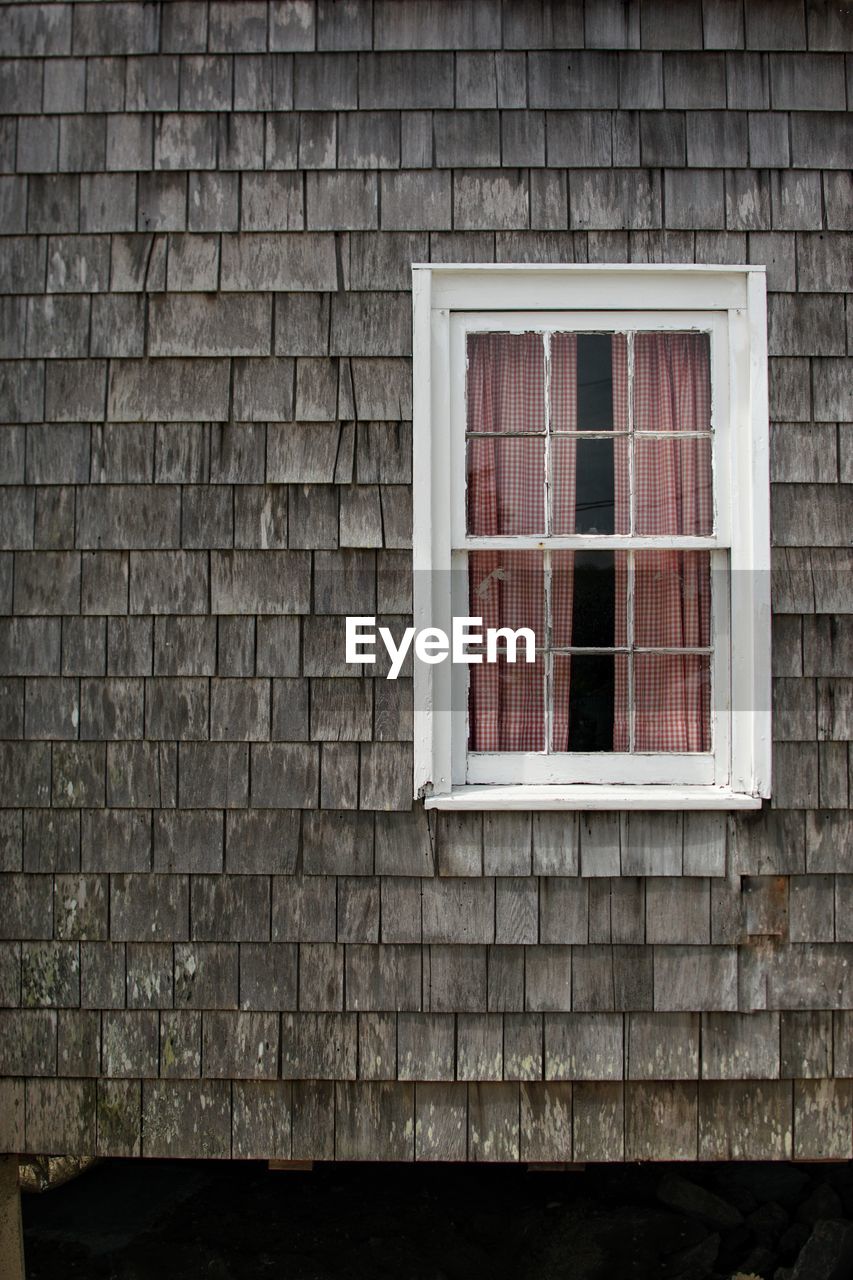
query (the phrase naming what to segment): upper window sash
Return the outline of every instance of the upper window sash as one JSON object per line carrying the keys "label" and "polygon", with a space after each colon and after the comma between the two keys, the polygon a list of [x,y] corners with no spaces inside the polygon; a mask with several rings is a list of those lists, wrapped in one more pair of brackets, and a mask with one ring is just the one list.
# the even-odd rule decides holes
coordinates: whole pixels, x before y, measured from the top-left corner
{"label": "upper window sash", "polygon": [[[535,312],[504,311],[487,313],[459,312],[450,316],[450,425],[449,438],[451,541],[453,550],[465,548],[532,549],[547,546],[553,549],[611,548],[672,547],[716,549],[731,546],[731,517],[729,473],[729,417],[730,391],[728,321],[727,313],[595,311]],[[467,335],[479,332],[638,332],[693,331],[709,333],[710,345],[712,460],[714,534],[707,536],[655,536],[608,534],[472,535],[467,532],[466,507]]]}

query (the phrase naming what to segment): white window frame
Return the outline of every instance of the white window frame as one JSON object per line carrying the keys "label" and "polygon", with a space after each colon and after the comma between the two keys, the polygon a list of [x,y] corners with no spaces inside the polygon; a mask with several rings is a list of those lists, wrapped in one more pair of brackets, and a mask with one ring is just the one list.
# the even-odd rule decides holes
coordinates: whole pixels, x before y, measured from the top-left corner
{"label": "white window frame", "polygon": [[429,808],[490,809],[731,809],[759,807],[770,786],[770,548],[765,268],[761,267],[654,265],[413,265],[414,385],[414,470],[413,549],[415,626],[451,629],[451,616],[469,613],[464,569],[467,550],[486,545],[537,550],[543,539],[518,537],[476,539],[465,530],[465,338],[469,330],[703,330],[711,338],[715,520],[711,537],[674,539],[579,535],[548,539],[551,548],[674,546],[709,549],[714,570],[728,566],[728,574],[714,572],[712,752],[689,754],[557,753],[467,753],[466,666],[415,662],[415,792]]}

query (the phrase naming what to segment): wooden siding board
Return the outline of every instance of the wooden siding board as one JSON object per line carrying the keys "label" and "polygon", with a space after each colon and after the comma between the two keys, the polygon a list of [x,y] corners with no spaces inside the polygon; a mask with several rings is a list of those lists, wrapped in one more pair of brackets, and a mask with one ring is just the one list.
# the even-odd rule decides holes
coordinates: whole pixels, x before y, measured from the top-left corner
{"label": "wooden siding board", "polygon": [[628,1082],[625,1086],[625,1154],[627,1159],[695,1160],[698,1152],[698,1089],[694,1082]]}
{"label": "wooden siding board", "polygon": [[727,856],[727,825],[725,814],[690,812],[685,815],[683,834],[683,875],[720,876],[725,875]]}
{"label": "wooden siding board", "polygon": [[816,811],[806,815],[806,862],[808,871],[818,873],[830,872],[849,873],[853,868],[853,831],[851,827],[851,817],[849,812]]}
{"label": "wooden siding board", "polygon": [[456,1075],[458,1080],[473,1081],[501,1081],[504,1076],[504,1033],[503,1016],[496,1014],[459,1014],[456,1020]]}
{"label": "wooden siding board", "polygon": [[740,877],[730,873],[725,879],[712,879],[711,884],[711,943],[737,942],[742,941],[744,930],[743,907],[743,896],[740,890]]}
{"label": "wooden siding board", "polygon": [[468,1084],[468,1159],[476,1163],[499,1162],[517,1162],[520,1157],[520,1086],[514,1083],[495,1084],[489,1083]]}
{"label": "wooden siding board", "polygon": [[533,814],[532,836],[533,840],[533,872],[537,875],[576,875],[578,871],[578,839],[579,817],[577,813],[562,814],[543,812]]}
{"label": "wooden siding board", "polygon": [[623,1020],[620,1014],[571,1013],[555,1014],[547,1013],[544,1020],[545,1080],[594,1080],[601,1081],[624,1078]]}
{"label": "wooden siding board", "polygon": [[772,1080],[780,1076],[780,1015],[776,1013],[704,1013],[702,1017],[702,1048],[701,1071],[703,1080],[749,1079]]}
{"label": "wooden siding board", "polygon": [[844,1078],[853,1077],[853,1016],[849,1011],[837,1012],[832,1015],[833,1029],[832,1051],[834,1072],[836,1076]]}
{"label": "wooden siding board", "polygon": [[483,871],[485,876],[529,876],[531,868],[532,815],[522,813],[494,814],[486,812],[483,816]]}
{"label": "wooden siding board", "polygon": [[542,945],[527,950],[525,961],[525,1010],[533,1012],[560,1010],[570,1010],[572,1006],[572,948],[566,946]]}
{"label": "wooden siding board", "polygon": [[742,877],[741,890],[743,898],[745,933],[750,938],[765,936],[785,939],[789,934],[789,891],[792,880],[781,876]]}
{"label": "wooden siding board", "polygon": [[524,1009],[525,975],[525,957],[529,948],[521,946],[495,946],[489,948],[487,952],[488,975],[487,982],[488,1011],[518,1011]]}
{"label": "wooden siding board", "polygon": [[810,944],[793,944],[778,953],[775,965],[767,966],[766,979],[767,999],[770,1007],[782,1009],[799,1010],[822,1008],[848,1009],[853,1001],[853,982],[850,975],[850,965],[853,954],[850,944],[844,943],[829,944],[814,943]]}
{"label": "wooden siding board", "polygon": [[828,1011],[806,1012],[789,1011],[780,1014],[780,1077],[798,1079],[823,1079],[833,1076],[833,1015]]}
{"label": "wooden siding board", "polygon": [[646,941],[650,943],[673,943],[702,944],[710,942],[710,884],[707,878],[689,878],[651,877],[646,886]]}
{"label": "wooden siding board", "polygon": [[551,876],[542,878],[539,889],[539,940],[545,944],[582,944],[587,941],[589,930],[589,884],[597,884],[599,881],[587,881],[577,878]]}
{"label": "wooden siding board", "polygon": [[422,1161],[464,1161],[467,1157],[468,1113],[468,1086],[462,1082],[442,1084],[420,1083],[415,1087],[415,1159]]}
{"label": "wooden siding board", "polygon": [[625,1110],[624,1087],[622,1083],[593,1083],[583,1082],[572,1086],[572,1102],[573,1108],[572,1123],[574,1159],[578,1162],[622,1161],[625,1153]]}
{"label": "wooden siding board", "polygon": [[118,1157],[137,1157],[142,1154],[141,1133],[142,1108],[141,1104],[142,1082],[130,1080],[98,1080],[97,1085],[96,1120],[97,1130],[96,1151],[99,1156]]}
{"label": "wooden siding board", "polygon": [[616,1008],[627,1011],[653,1009],[654,961],[654,949],[646,946],[614,946],[612,955],[613,959],[613,1001]]}
{"label": "wooden siding board", "polygon": [[301,1013],[282,1014],[281,1037],[281,1075],[284,1079],[298,1081],[355,1079],[357,1075],[357,1015],[350,1013]]}
{"label": "wooden siding board", "polygon": [[520,1142],[519,1153],[521,1161],[532,1163],[568,1162],[572,1160],[572,1085],[567,1083],[560,1084],[528,1083],[521,1086]]}
{"label": "wooden siding board", "polygon": [[700,1042],[700,1015],[696,1013],[660,1013],[654,1014],[636,1012],[626,1015],[626,1053],[625,1078],[631,1080],[693,1080],[699,1078]]}
{"label": "wooden siding board", "polygon": [[384,1160],[409,1161],[414,1159],[414,1085],[360,1082],[338,1082],[335,1086],[335,1158],[339,1160]]}
{"label": "wooden siding board", "polygon": [[335,1158],[335,1084],[330,1080],[301,1079],[293,1082],[293,1097],[291,1158],[295,1160],[330,1160]]}
{"label": "wooden siding board", "polygon": [[611,941],[611,883],[609,879],[601,880],[597,879],[589,884],[588,895],[588,940],[594,943],[606,943]]}
{"label": "wooden siding board", "polygon": [[432,945],[424,959],[424,1007],[434,1012],[478,1012],[487,1006],[487,950],[484,946]]}
{"label": "wooden siding board", "polygon": [[699,1093],[699,1159],[754,1159],[760,1151],[765,1159],[790,1159],[793,1153],[793,1110],[792,1087],[788,1081],[766,1082],[708,1082]]}
{"label": "wooden siding board", "polygon": [[351,945],[346,948],[345,970],[346,1003],[348,1008],[364,1012],[420,1008],[422,997],[422,961],[420,948],[404,945],[372,943],[361,945]]}
{"label": "wooden siding board", "polygon": [[163,1157],[231,1158],[231,1116],[230,1105],[231,1087],[228,1081],[145,1081],[142,1092],[142,1151],[149,1156]]}
{"label": "wooden siding board", "polygon": [[580,850],[582,874],[586,876],[618,876],[621,871],[621,855],[622,839],[620,815],[591,813],[581,817],[580,824]]}
{"label": "wooden siding board", "polygon": [[644,814],[628,813],[627,822],[626,844],[622,853],[621,868],[622,874],[652,876],[681,875],[683,854],[683,817],[680,813]]}
{"label": "wooden siding board", "polygon": [[291,1159],[292,1089],[290,1082],[268,1081],[241,1081],[234,1084],[232,1111],[232,1157],[236,1159],[280,1159],[287,1160]]}
{"label": "wooden siding board", "polygon": [[693,946],[659,946],[654,948],[655,996],[655,1008],[663,1010],[734,1010],[737,1002],[737,954],[733,947]]}
{"label": "wooden siding board", "polygon": [[617,876],[609,879],[610,917],[611,939],[614,944],[629,944],[640,945],[645,942],[645,903],[647,884],[645,878]]}
{"label": "wooden siding board", "polygon": [[394,1013],[366,1013],[359,1016],[358,1027],[358,1052],[359,1078],[370,1080],[397,1080],[397,1019]]}
{"label": "wooden siding board", "polygon": [[543,1076],[543,1021],[541,1015],[532,1014],[505,1013],[503,1019],[504,1078],[508,1080],[540,1080]]}
{"label": "wooden siding board", "polygon": [[7,1077],[0,1080],[0,1134],[4,1148],[10,1151],[19,1152],[25,1148],[25,1080]]}
{"label": "wooden siding board", "polygon": [[495,880],[495,942],[501,944],[526,944],[535,945],[539,939],[539,880],[533,877],[519,878],[500,877]]}
{"label": "wooden siding board", "polygon": [[[614,972],[614,948],[607,946],[590,946],[569,948],[552,947],[548,949],[551,953],[552,961],[558,963],[562,952],[571,953],[572,968],[571,973],[571,1008],[577,1011],[611,1010],[616,1008],[616,984]],[[569,1008],[569,1004],[551,1003],[544,1006],[549,1009]]]}
{"label": "wooden siding board", "polygon": [[420,943],[422,939],[421,904],[421,880],[414,877],[382,877],[381,882],[380,911],[380,933],[382,942]]}
{"label": "wooden siding board", "polygon": [[796,1159],[839,1160],[850,1160],[853,1149],[853,1130],[851,1126],[851,1103],[853,1099],[853,1083],[849,1080],[796,1080],[794,1084],[794,1153]]}
{"label": "wooden siding board", "polygon": [[478,813],[463,813],[443,812],[438,815],[436,835],[437,856],[439,873],[443,875],[457,875],[466,876],[483,874],[483,816]]}

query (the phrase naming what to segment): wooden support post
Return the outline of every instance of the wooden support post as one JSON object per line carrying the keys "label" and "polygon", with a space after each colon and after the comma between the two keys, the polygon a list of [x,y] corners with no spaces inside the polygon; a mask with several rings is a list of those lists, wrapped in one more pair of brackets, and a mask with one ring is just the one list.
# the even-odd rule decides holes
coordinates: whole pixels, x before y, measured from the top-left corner
{"label": "wooden support post", "polygon": [[0,1156],[0,1280],[25,1280],[24,1256],[18,1166],[17,1155]]}

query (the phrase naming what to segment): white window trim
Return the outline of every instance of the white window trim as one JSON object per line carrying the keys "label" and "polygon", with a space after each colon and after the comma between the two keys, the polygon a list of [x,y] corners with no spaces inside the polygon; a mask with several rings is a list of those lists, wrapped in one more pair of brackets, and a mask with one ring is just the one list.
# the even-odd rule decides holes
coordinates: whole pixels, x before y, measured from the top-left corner
{"label": "white window trim", "polygon": [[[728,327],[727,361],[717,362],[732,420],[728,429],[715,434],[715,496],[729,489],[731,501],[720,504],[713,538],[683,540],[685,545],[730,548],[730,607],[733,624],[730,675],[730,736],[722,771],[718,766],[711,777],[686,756],[672,756],[673,777],[652,782],[641,756],[620,780],[601,781],[604,755],[573,757],[572,781],[550,781],[540,767],[528,781],[509,770],[504,781],[487,784],[460,780],[467,775],[464,715],[449,713],[453,681],[465,680],[465,668],[415,663],[415,792],[431,808],[490,809],[728,809],[760,807],[770,785],[770,585],[769,490],[765,277],[763,267],[654,265],[413,265],[414,383],[414,472],[413,547],[415,627],[450,627],[451,613],[467,613],[467,602],[451,601],[447,585],[459,540],[460,486],[464,493],[464,463],[459,463],[461,395],[452,392],[453,341],[459,342],[460,313],[477,313],[472,327],[489,327],[488,312],[496,312],[493,328],[507,328],[507,313],[528,313],[528,323],[561,324],[553,313],[573,312],[565,327],[589,327],[590,318],[573,314],[593,311],[605,327],[653,327],[658,311],[660,326],[713,328]],[[564,540],[575,547],[586,543],[582,536]],[[522,547],[526,540],[512,537],[507,545]],[[731,512],[731,530],[725,528],[726,513]]]}

